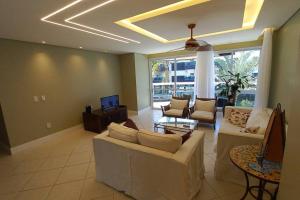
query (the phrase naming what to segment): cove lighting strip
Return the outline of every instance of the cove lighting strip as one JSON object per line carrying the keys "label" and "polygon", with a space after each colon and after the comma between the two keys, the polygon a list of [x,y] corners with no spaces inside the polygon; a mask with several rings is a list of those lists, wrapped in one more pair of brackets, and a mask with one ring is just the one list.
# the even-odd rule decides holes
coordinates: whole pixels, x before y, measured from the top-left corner
{"label": "cove lighting strip", "polygon": [[[52,21],[49,20],[49,18],[75,5],[83,1],[84,0],[77,0],[57,10],[42,18],[41,17],[41,21],[56,25],[71,29],[83,32],[94,35],[102,37],[113,40],[124,43],[129,43],[129,42],[125,40],[121,40],[124,39],[126,39],[130,41],[132,39],[128,39],[124,37],[119,36],[117,37],[122,38],[122,39],[114,38],[106,35],[101,34],[86,30],[71,26],[67,25]],[[94,8],[95,9],[103,6],[114,1],[115,0],[110,0],[96,6],[92,8]],[[98,31],[100,32],[108,34],[108,35],[117,36],[117,35],[112,34],[107,32],[102,31]],[[90,10],[89,8],[88,10]]]}
{"label": "cove lighting strip", "polygon": [[72,21],[71,20],[95,10],[96,9],[104,6],[117,0],[108,0],[98,5],[81,12],[69,18],[65,19],[65,22],[82,27],[88,29],[99,32],[109,35],[119,38],[129,41],[134,42],[139,44],[140,42],[129,38],[123,37],[122,36],[111,33],[98,29],[88,26]]}
{"label": "cove lighting strip", "polygon": [[[182,0],[182,1],[175,3],[156,9],[147,12],[125,19],[115,22],[117,24],[121,26],[136,32],[153,39],[158,41],[162,43],[170,43],[182,41],[189,39],[189,37],[181,38],[172,40],[168,40],[156,34],[146,30],[134,24],[133,23],[154,17],[161,15],[179,10],[207,2],[212,0]],[[223,31],[198,35],[194,36],[194,38],[198,38],[218,35],[235,32],[252,29],[255,25],[258,16],[262,7],[264,0],[246,0],[244,14],[243,23],[241,28],[234,29]]]}

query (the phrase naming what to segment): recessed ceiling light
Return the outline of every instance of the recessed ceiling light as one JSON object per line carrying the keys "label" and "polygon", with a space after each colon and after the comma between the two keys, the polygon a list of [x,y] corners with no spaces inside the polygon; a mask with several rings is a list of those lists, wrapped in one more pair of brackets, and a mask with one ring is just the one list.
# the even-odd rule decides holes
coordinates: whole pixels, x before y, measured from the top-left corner
{"label": "recessed ceiling light", "polygon": [[115,38],[100,34],[93,32],[78,28],[71,26],[70,26],[63,24],[52,21],[49,20],[49,18],[67,9],[76,4],[80,3],[83,0],[77,0],[72,3],[71,3],[60,9],[42,18],[41,17],[41,22],[42,21],[56,25],[71,29],[76,30],[90,34],[96,35],[102,37],[110,39],[124,43],[130,43],[127,41]]}
{"label": "recessed ceiling light", "polygon": [[73,16],[66,19],[65,18],[65,22],[78,26],[89,29],[95,31],[103,33],[109,35],[119,38],[129,41],[134,42],[140,44],[140,42],[129,38],[123,37],[119,35],[118,35],[108,32],[98,29],[88,26],[72,21],[70,21],[78,17],[88,13],[89,12],[94,11],[94,10],[104,6],[113,2],[117,0],[109,0],[104,2],[103,2],[95,6],[77,14]]}
{"label": "recessed ceiling light", "polygon": [[[157,9],[156,9],[125,19],[115,22],[117,24],[121,26],[136,32],[153,39],[158,41],[162,43],[170,43],[182,41],[189,39],[189,37],[182,38],[170,40],[164,38],[156,34],[146,30],[134,24],[139,21],[147,19],[161,15],[179,10],[199,4],[207,2],[212,0],[183,0]],[[264,0],[245,0],[246,2],[242,27],[234,29],[217,32],[210,33],[199,35],[195,35],[194,38],[198,38],[218,35],[235,32],[247,30],[254,28],[257,18],[261,10]]]}
{"label": "recessed ceiling light", "polygon": [[46,41],[42,41],[42,44],[46,44]]}

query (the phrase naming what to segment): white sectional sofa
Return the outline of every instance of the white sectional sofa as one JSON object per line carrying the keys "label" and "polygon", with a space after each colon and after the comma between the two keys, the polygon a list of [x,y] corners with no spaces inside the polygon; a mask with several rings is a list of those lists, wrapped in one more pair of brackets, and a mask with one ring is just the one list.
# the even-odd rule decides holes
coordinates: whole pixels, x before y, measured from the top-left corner
{"label": "white sectional sofa", "polygon": [[96,166],[96,180],[102,182],[139,200],[190,200],[199,192],[204,174],[203,151],[204,133],[199,131],[194,131],[186,142],[174,153],[172,153],[152,148],[135,143],[125,141],[113,138],[109,136],[109,130],[94,137],[93,141]]}
{"label": "white sectional sofa", "polygon": [[249,108],[239,107],[235,107],[227,106],[225,109],[224,117],[222,120],[218,135],[218,138],[216,150],[217,155],[214,169],[215,179],[220,180],[227,181],[243,185],[245,184],[245,179],[243,174],[241,170],[234,166],[230,160],[229,155],[230,150],[235,146],[250,144],[256,144],[261,143],[264,137],[264,133],[270,117],[272,113],[272,109],[267,108],[263,110],[268,114],[264,117],[259,120],[263,125],[260,130],[261,133],[256,134],[246,133],[243,130],[243,128],[236,126],[230,123],[228,119],[232,110],[237,109],[242,112],[246,112],[251,113],[253,109]]}

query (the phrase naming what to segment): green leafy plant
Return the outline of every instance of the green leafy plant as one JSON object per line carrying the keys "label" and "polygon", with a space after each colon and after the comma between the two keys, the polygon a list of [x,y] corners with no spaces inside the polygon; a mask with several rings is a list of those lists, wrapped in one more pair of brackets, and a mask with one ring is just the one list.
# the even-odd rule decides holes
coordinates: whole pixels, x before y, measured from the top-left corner
{"label": "green leafy plant", "polygon": [[225,74],[219,77],[222,82],[217,85],[215,88],[221,92],[217,95],[220,96],[225,96],[227,97],[229,102],[233,104],[235,103],[237,95],[240,91],[240,89],[244,89],[249,86],[249,81],[251,77],[252,76],[246,75],[241,76],[240,73],[233,73],[230,71],[228,71],[227,74]]}

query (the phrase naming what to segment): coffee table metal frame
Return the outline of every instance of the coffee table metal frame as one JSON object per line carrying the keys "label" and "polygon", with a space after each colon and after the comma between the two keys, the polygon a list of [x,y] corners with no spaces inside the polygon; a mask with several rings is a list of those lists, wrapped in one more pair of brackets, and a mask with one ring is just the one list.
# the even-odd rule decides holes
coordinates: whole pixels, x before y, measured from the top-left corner
{"label": "coffee table metal frame", "polygon": [[[180,118],[170,117],[162,117],[159,121],[155,122],[154,123],[154,131],[158,131],[158,129],[166,129],[170,130],[186,132],[191,130],[195,130],[195,129],[197,126],[197,120],[186,119]],[[166,120],[169,118],[170,122],[166,122]],[[174,118],[174,125],[173,122],[170,120],[173,120]],[[185,123],[186,121],[186,125]]]}

